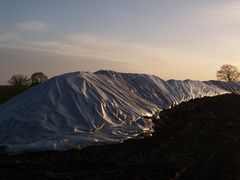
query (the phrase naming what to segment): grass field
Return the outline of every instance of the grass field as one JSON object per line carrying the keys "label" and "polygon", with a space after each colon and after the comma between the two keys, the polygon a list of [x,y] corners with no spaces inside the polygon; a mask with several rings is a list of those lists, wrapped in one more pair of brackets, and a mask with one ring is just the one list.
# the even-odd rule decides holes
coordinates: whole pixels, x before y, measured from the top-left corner
{"label": "grass field", "polygon": [[24,91],[29,88],[18,87],[14,86],[4,85],[5,86],[0,86],[0,104],[2,104],[11,98]]}

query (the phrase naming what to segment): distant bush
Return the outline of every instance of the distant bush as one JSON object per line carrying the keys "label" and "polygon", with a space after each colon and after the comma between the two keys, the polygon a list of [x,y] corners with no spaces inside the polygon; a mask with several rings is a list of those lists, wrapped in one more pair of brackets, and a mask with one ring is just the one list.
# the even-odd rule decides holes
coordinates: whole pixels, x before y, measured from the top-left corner
{"label": "distant bush", "polygon": [[31,78],[28,78],[28,76],[21,74],[17,74],[12,76],[8,81],[9,84],[17,87],[27,87],[31,85],[36,85],[41,83],[47,80],[48,79],[47,75],[46,75],[42,72],[36,72],[31,75]]}
{"label": "distant bush", "polygon": [[42,72],[35,72],[37,73],[33,73],[31,76],[32,85],[36,85],[41,83],[47,80],[48,79],[47,75],[46,75]]}

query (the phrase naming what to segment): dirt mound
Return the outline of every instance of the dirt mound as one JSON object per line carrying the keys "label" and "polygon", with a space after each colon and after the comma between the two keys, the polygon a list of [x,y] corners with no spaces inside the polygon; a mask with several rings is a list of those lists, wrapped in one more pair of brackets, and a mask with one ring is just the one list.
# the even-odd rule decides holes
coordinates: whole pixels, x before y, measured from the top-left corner
{"label": "dirt mound", "polygon": [[192,100],[181,104],[171,109],[162,111],[160,115],[162,121],[156,121],[155,124],[156,131],[152,137],[136,140],[130,140],[120,144],[92,147],[87,148],[80,151],[74,151],[56,152],[52,151],[20,154],[13,156],[1,156],[0,161],[0,178],[27,178],[31,177],[38,178],[53,178],[72,179],[76,178],[87,179],[127,179],[163,179],[180,178],[184,179],[188,178],[195,179],[235,179],[239,177],[240,167],[240,96],[231,94]]}

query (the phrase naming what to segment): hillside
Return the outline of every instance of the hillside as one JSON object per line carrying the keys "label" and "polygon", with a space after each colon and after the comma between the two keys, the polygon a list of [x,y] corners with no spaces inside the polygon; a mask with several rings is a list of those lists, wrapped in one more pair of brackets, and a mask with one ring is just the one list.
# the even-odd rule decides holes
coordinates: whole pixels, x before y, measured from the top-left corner
{"label": "hillside", "polygon": [[22,92],[26,90],[28,88],[18,87],[7,85],[1,85],[0,88],[0,105],[2,104],[11,98]]}
{"label": "hillside", "polygon": [[154,122],[156,131],[152,137],[136,140],[129,140],[119,144],[85,148],[80,151],[74,150],[62,152],[49,151],[45,152],[28,153],[12,156],[1,156],[0,161],[0,178],[13,177],[18,177],[25,178],[31,176],[33,177],[64,178],[100,179],[127,179],[168,179],[172,178],[181,179],[235,179],[239,178],[240,158],[240,113],[239,109],[240,105],[240,95],[229,94],[213,97],[208,97],[192,100],[181,104],[171,109],[160,112],[161,121],[157,120]]}

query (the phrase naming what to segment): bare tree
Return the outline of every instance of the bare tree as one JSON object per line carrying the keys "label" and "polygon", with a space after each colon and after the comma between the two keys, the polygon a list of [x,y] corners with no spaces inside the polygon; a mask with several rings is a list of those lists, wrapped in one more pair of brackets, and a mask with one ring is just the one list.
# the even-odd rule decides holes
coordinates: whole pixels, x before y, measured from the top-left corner
{"label": "bare tree", "polygon": [[8,79],[8,83],[15,86],[22,87],[26,87],[30,85],[31,85],[31,81],[26,75],[18,74],[17,75],[13,75],[10,79],[9,81]]}
{"label": "bare tree", "polygon": [[217,75],[216,75],[218,80],[221,80],[230,82],[234,81],[238,81],[240,77],[240,73],[237,67],[229,64],[224,64],[226,65],[223,65],[219,68],[221,69],[217,71]]}
{"label": "bare tree", "polygon": [[48,78],[44,73],[40,72],[35,72],[37,73],[33,73],[31,76],[32,84],[35,85],[36,85],[43,82],[47,80]]}

